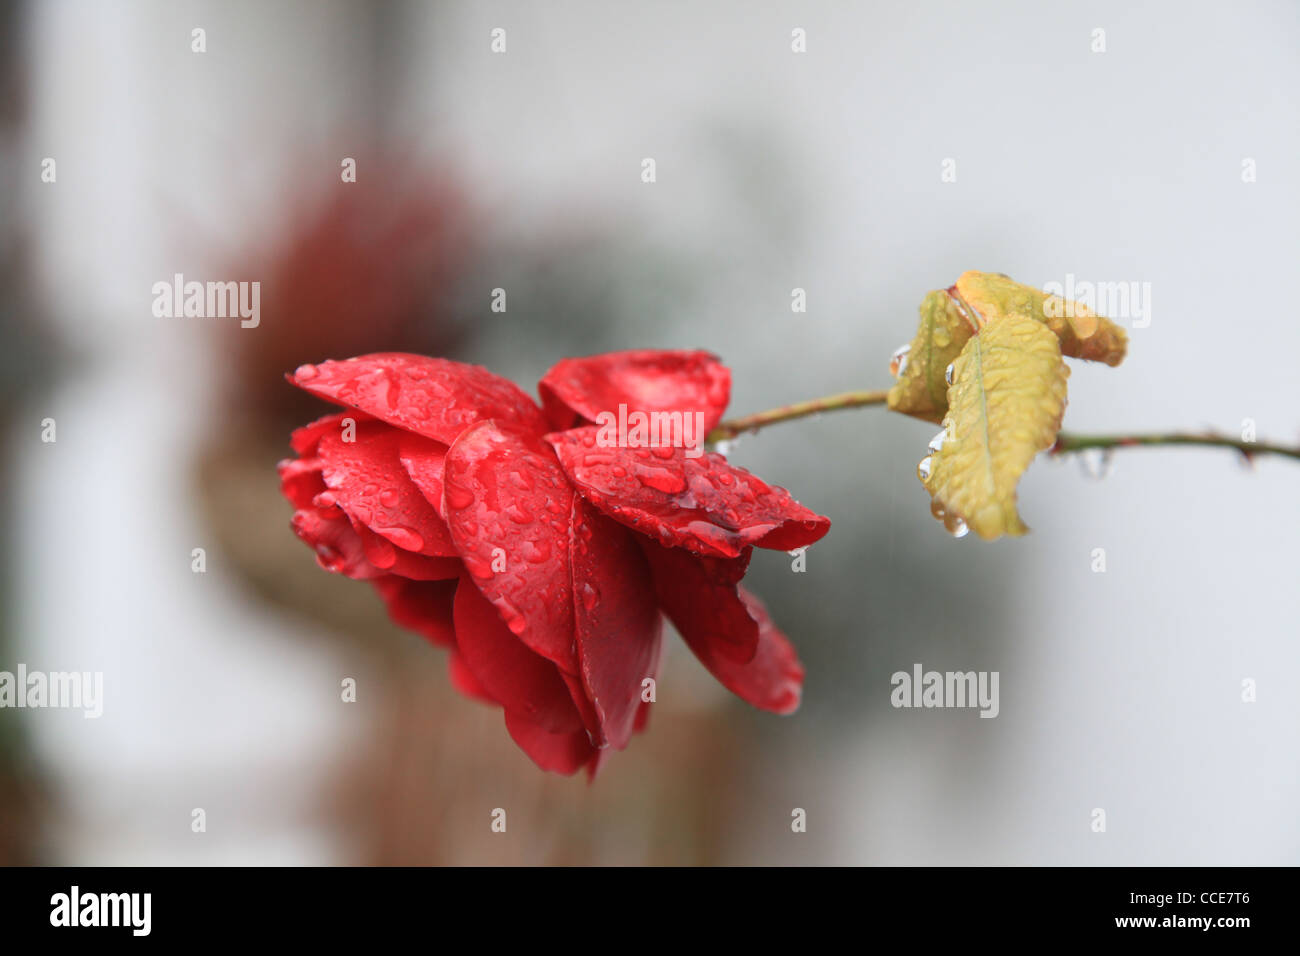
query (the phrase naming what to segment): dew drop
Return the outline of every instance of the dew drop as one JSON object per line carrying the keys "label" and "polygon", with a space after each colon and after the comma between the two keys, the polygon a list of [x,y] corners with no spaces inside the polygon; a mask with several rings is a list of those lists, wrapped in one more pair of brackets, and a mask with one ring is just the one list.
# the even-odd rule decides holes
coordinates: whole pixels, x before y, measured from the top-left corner
{"label": "dew drop", "polygon": [[589,583],[584,583],[581,588],[581,599],[584,606],[588,611],[593,610],[599,602],[600,596],[596,587]]}
{"label": "dew drop", "polygon": [[469,507],[474,501],[474,495],[469,490],[462,487],[450,484],[445,484],[444,489],[447,504],[454,509],[463,509]]}
{"label": "dew drop", "polygon": [[534,520],[534,515],[518,501],[512,503],[505,508],[505,515],[512,521],[517,524],[528,524]]}
{"label": "dew drop", "polygon": [[951,363],[945,368],[945,381],[950,387],[953,383],[955,378],[955,365]]}
{"label": "dew drop", "polygon": [[906,369],[911,346],[909,343],[899,347],[893,352],[890,359],[889,369],[891,374],[896,378],[902,376]]}
{"label": "dew drop", "polygon": [[734,440],[723,440],[714,444],[714,452],[725,457],[730,454],[734,446]]}
{"label": "dew drop", "polygon": [[1102,480],[1113,472],[1113,454],[1111,449],[1093,448],[1082,449],[1079,455],[1080,466],[1086,477],[1095,480]]}
{"label": "dew drop", "polygon": [[917,467],[917,473],[920,480],[924,482],[930,478],[932,465],[932,457],[928,455],[921,460]]}
{"label": "dew drop", "polygon": [[377,529],[380,534],[399,547],[411,552],[419,552],[424,546],[424,540],[422,536],[412,529],[401,527]]}
{"label": "dew drop", "polygon": [[341,553],[328,544],[318,543],[315,548],[318,560],[322,568],[331,572],[338,573],[343,569],[344,559]]}
{"label": "dew drop", "polygon": [[969,528],[964,519],[957,515],[948,515],[943,519],[945,527],[952,536],[959,539],[965,536],[969,533]]}
{"label": "dew drop", "polygon": [[669,494],[675,494],[683,491],[687,485],[681,476],[666,469],[643,468],[638,470],[636,477],[642,485]]}
{"label": "dew drop", "polygon": [[396,490],[389,488],[380,492],[379,499],[380,503],[386,507],[393,507],[398,503],[399,497]]}
{"label": "dew drop", "polygon": [[303,364],[296,369],[294,376],[298,381],[308,381],[317,377],[319,373],[319,369],[314,364]]}
{"label": "dew drop", "polygon": [[946,438],[947,431],[945,428],[935,435],[928,444],[928,450],[933,453],[937,453],[941,450]]}

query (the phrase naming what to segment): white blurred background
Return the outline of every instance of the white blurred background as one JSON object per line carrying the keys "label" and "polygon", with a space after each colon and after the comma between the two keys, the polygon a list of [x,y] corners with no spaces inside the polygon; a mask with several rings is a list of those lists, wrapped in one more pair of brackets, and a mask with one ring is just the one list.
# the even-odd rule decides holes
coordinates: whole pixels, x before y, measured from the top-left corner
{"label": "white blurred background", "polygon": [[[0,711],[15,800],[7,846],[12,861],[72,863],[593,862],[609,863],[1294,864],[1300,861],[1300,631],[1296,619],[1300,464],[1189,448],[1123,450],[1100,482],[1071,461],[1036,463],[1020,486],[1029,537],[990,544],[944,534],[913,471],[934,427],[872,408],[781,426],[736,443],[731,457],[833,519],[800,575],[781,554],[759,554],[749,575],[808,666],[804,709],[788,720],[745,711],[675,645],[652,727],[595,782],[545,778],[508,744],[499,716],[446,689],[438,652],[387,628],[366,595],[335,611],[333,592],[364,587],[325,577],[289,532],[273,469],[301,412],[271,371],[415,338],[532,386],[558,357],[629,347],[708,347],[732,366],[736,415],[838,390],[887,386],[889,352],[912,337],[920,298],[970,269],[1006,272],[1024,282],[1150,282],[1151,314],[1120,369],[1074,365],[1065,427],[1076,432],[1215,428],[1235,435],[1250,417],[1264,440],[1300,441],[1295,369],[1300,337],[1288,289],[1300,254],[1300,8],[1293,3],[525,3],[53,2],[5,7],[4,221],[7,587],[0,667],[104,671],[105,715]],[[363,186],[362,222],[441,197],[438,287],[399,310],[368,275],[426,275],[422,246],[395,238],[348,296],[312,299],[326,266],[283,267],[316,210]],[[230,320],[155,319],[150,286],[179,272],[193,278],[256,279],[285,290],[254,330]],[[1001,714],[892,709],[889,676],[918,662],[930,669],[1000,671]],[[528,821],[494,841],[487,815],[501,805]],[[339,702],[341,677],[360,678],[358,704]],[[358,158],[358,184],[340,183],[341,158]],[[808,833],[790,833],[793,807],[808,810]],[[192,548],[208,549],[208,573],[191,573]],[[507,313],[488,310],[495,287],[508,289]],[[57,419],[57,444],[39,441],[44,417]],[[794,287],[807,289],[808,313],[790,312]],[[42,158],[57,159],[57,183],[41,183]],[[207,833],[190,831],[194,807],[208,811]],[[656,159],[657,182],[641,182],[643,158]],[[490,51],[492,29],[505,29],[506,53]],[[791,52],[793,29],[806,30],[807,53]],[[193,28],[206,31],[206,53],[191,52]]]}

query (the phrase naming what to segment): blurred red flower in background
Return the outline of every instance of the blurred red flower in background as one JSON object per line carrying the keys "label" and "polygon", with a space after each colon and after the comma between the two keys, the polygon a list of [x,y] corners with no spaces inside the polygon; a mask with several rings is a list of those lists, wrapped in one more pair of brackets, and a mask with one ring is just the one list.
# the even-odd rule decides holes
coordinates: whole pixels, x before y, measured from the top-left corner
{"label": "blurred red flower in background", "polygon": [[649,717],[643,682],[656,677],[661,653],[661,612],[668,616],[696,655],[721,683],[757,708],[790,714],[799,704],[803,672],[793,649],[758,600],[739,586],[754,546],[788,550],[811,544],[828,532],[830,521],[702,446],[660,445],[629,434],[612,443],[600,431],[617,412],[698,416],[700,439],[719,422],[730,395],[730,371],[705,352],[646,350],[563,360],[540,381],[541,408],[514,384],[477,366],[404,353],[382,353],[298,368],[289,381],[346,409],[295,431],[290,442],[299,457],[279,465],[283,492],[296,509],[291,525],[328,570],[374,583],[394,620],[449,650],[451,682],[463,693],[502,706],[510,736],[541,768],[561,772],[596,771],[605,753],[624,748]]}

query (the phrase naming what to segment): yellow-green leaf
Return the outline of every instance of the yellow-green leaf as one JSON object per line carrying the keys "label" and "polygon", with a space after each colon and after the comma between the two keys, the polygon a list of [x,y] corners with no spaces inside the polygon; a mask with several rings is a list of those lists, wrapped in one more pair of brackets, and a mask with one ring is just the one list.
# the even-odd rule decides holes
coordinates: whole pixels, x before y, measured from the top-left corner
{"label": "yellow-green leaf", "polygon": [[1002,274],[968,271],[961,276],[953,288],[959,304],[972,310],[977,323],[982,326],[1005,316],[1016,315],[1031,317],[1047,325],[1060,340],[1062,353],[1070,357],[1103,362],[1111,366],[1118,366],[1126,355],[1127,337],[1125,331],[1108,319],[1098,316],[1084,305],[1019,283]]}
{"label": "yellow-green leaf", "polygon": [[945,372],[974,333],[974,327],[962,316],[950,295],[942,290],[929,293],[921,305],[918,331],[908,350],[906,362],[888,396],[888,405],[892,410],[937,423],[941,420],[948,407]]}
{"label": "yellow-green leaf", "polygon": [[1059,341],[1047,326],[1023,314],[1008,314],[989,320],[980,333],[969,340],[954,364],[954,380],[948,394],[949,408],[941,447],[922,463],[918,473],[933,498],[932,511],[954,532],[964,524],[984,539],[993,539],[1003,534],[1020,535],[1028,531],[1016,509],[1016,484],[1035,455],[1053,445],[1065,409],[1068,369],[1063,360]]}

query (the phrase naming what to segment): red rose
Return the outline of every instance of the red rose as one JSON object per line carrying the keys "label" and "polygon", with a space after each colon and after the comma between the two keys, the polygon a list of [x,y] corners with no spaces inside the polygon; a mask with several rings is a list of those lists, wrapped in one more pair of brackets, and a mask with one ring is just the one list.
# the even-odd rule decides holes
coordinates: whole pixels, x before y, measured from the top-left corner
{"label": "red rose", "polygon": [[[649,717],[642,682],[657,675],[661,649],[661,611],[669,617],[700,660],[725,686],[758,708],[790,714],[799,704],[803,672],[791,645],[771,623],[761,603],[739,587],[754,546],[792,551],[825,535],[830,521],[702,447],[702,437],[718,423],[730,396],[730,372],[708,353],[645,350],[560,361],[541,381],[542,409],[513,384],[477,366],[409,354],[383,353],[299,367],[289,381],[347,409],[296,430],[290,443],[300,457],[279,464],[283,492],[296,508],[291,527],[316,551],[322,568],[374,583],[395,621],[450,650],[450,679],[461,692],[503,706],[508,731],[519,746],[543,769],[571,773],[584,766],[593,775],[605,752],[624,748]],[[637,431],[647,420],[683,439],[664,445],[664,433]]]}

